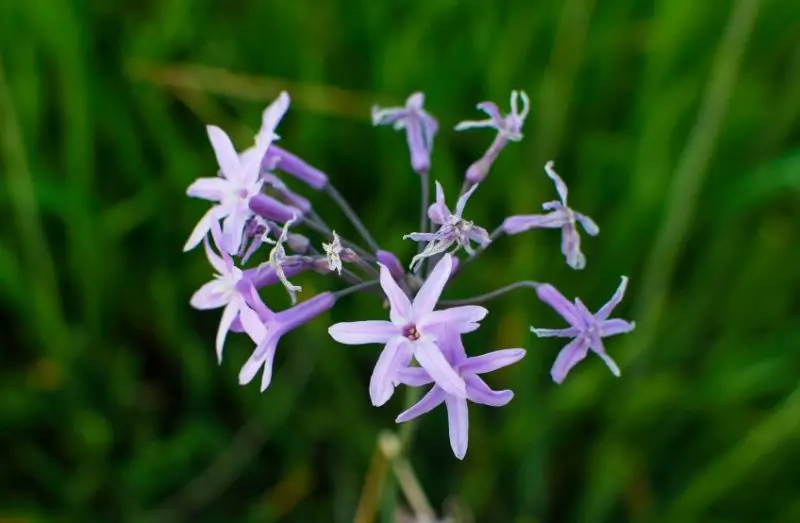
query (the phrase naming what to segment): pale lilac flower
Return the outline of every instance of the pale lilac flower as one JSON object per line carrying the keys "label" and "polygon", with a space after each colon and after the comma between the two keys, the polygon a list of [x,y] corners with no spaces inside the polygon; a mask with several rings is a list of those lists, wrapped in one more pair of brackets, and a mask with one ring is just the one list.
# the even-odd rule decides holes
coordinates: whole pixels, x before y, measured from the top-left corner
{"label": "pale lilac flower", "polygon": [[[437,342],[446,359],[466,384],[466,397],[453,396],[435,384],[421,400],[397,417],[397,423],[408,421],[428,412],[444,402],[447,407],[450,443],[455,456],[459,459],[463,459],[466,453],[468,444],[468,414],[467,401],[497,407],[506,405],[513,397],[513,392],[509,390],[494,391],[478,375],[493,371],[517,362],[525,356],[525,350],[520,348],[499,350],[475,357],[468,357],[464,349],[460,334],[446,326],[442,326],[440,330]],[[411,386],[422,386],[430,384],[434,381],[423,367],[409,367],[398,371],[398,379],[401,383]]]}
{"label": "pale lilac flower", "polygon": [[372,112],[373,125],[393,125],[395,130],[405,129],[413,170],[419,174],[426,173],[430,170],[430,159],[435,135],[438,131],[438,122],[424,110],[424,93],[416,92],[409,96],[404,107],[382,108],[373,105]]}
{"label": "pale lilac flower", "polygon": [[623,275],[620,284],[611,299],[593,315],[577,297],[573,304],[551,285],[544,284],[537,287],[537,293],[540,299],[549,305],[569,323],[570,327],[563,329],[538,329],[531,327],[531,331],[539,337],[564,337],[575,338],[560,351],[551,370],[551,375],[554,381],[560,384],[565,378],[572,367],[585,358],[590,349],[603,360],[615,376],[620,377],[620,371],[617,365],[605,351],[602,338],[632,331],[635,327],[635,323],[616,318],[608,319],[612,311],[622,301],[629,279]]}
{"label": "pale lilac flower", "polygon": [[424,259],[446,251],[450,247],[455,245],[454,251],[462,246],[468,254],[474,254],[471,244],[472,240],[482,247],[491,242],[488,232],[483,228],[475,225],[462,217],[465,205],[472,194],[477,188],[478,184],[474,185],[464,194],[458,200],[455,214],[451,213],[445,202],[444,192],[438,180],[436,186],[436,202],[429,207],[428,215],[433,223],[440,226],[437,231],[430,233],[414,233],[406,235],[402,238],[420,242],[428,242],[424,250],[412,258],[411,265],[411,270]]}
{"label": "pale lilac flower", "polygon": [[[255,151],[248,155],[247,162],[242,162],[227,134],[217,126],[207,126],[207,132],[221,170],[221,176],[213,178],[198,178],[187,190],[187,195],[217,202],[200,220],[191,234],[184,247],[184,251],[190,250],[200,243],[211,227],[211,223],[223,219],[223,245],[226,251],[231,254],[237,253],[241,244],[243,231],[248,220],[252,214],[250,207],[250,199],[260,193],[263,182],[260,176],[260,160],[266,153],[271,143],[271,134],[264,128],[257,137]],[[270,113],[270,120],[275,126],[288,108],[288,97],[281,97],[267,108]]]}
{"label": "pale lilac flower", "polygon": [[325,252],[328,263],[328,267],[330,271],[336,271],[340,276],[343,268],[341,258],[340,256],[343,250],[340,239],[335,231],[332,231],[333,239],[330,244],[326,243],[322,243],[323,251]]}
{"label": "pale lilac flower", "polygon": [[437,345],[436,327],[446,324],[457,333],[471,332],[479,327],[478,323],[489,312],[481,306],[465,306],[433,311],[451,272],[452,257],[446,254],[435,267],[427,280],[420,289],[412,303],[396,283],[386,266],[380,265],[380,283],[390,303],[390,321],[365,321],[338,323],[329,328],[329,333],[337,342],[353,345],[376,343],[385,344],[372,375],[369,388],[373,405],[380,406],[390,399],[393,393],[398,370],[408,366],[414,357],[442,389],[455,396],[466,397],[466,385],[444,356]]}
{"label": "pale lilac flower", "polygon": [[[224,307],[216,338],[216,351],[218,362],[222,361],[223,349],[226,337],[234,321],[238,320],[240,327],[252,337],[258,338],[261,329],[259,320],[255,312],[248,307],[244,298],[238,289],[241,282],[245,281],[242,270],[235,266],[231,257],[224,249],[220,249],[221,257],[212,250],[206,237],[204,243],[207,258],[216,272],[213,280],[205,284],[193,294],[190,300],[191,307],[202,310],[219,308]],[[212,226],[212,235],[218,248],[221,234],[218,223],[214,222]]]}
{"label": "pale lilac flower", "polygon": [[[494,128],[498,133],[489,148],[482,157],[471,165],[468,169],[465,176],[468,183],[473,184],[479,183],[484,180],[497,157],[509,141],[521,141],[523,137],[521,130],[529,111],[529,100],[525,92],[513,90],[510,98],[511,112],[503,116],[495,103],[487,101],[478,104],[477,108],[487,114],[490,118],[477,121],[463,121],[456,125],[455,130],[459,131],[468,129],[481,128]],[[522,99],[522,111],[520,112],[518,106],[518,98]]]}
{"label": "pale lilac flower", "polygon": [[502,230],[509,235],[516,234],[534,228],[562,228],[562,245],[561,249],[570,267],[577,270],[583,269],[586,263],[586,259],[580,248],[580,238],[575,222],[579,222],[587,234],[595,237],[599,232],[599,227],[591,218],[570,208],[567,203],[568,190],[566,185],[553,168],[553,162],[549,161],[545,167],[546,173],[553,181],[561,201],[551,201],[543,204],[543,209],[550,212],[544,215],[519,215],[506,218],[502,225]]}
{"label": "pale lilac flower", "polygon": [[256,346],[253,353],[243,366],[239,375],[239,383],[244,386],[251,381],[263,367],[261,386],[262,393],[269,386],[272,376],[274,359],[278,343],[281,337],[288,332],[311,320],[329,309],[334,305],[336,298],[332,292],[324,292],[310,299],[283,311],[275,313],[268,308],[261,299],[253,285],[247,285],[248,291],[245,295],[248,305],[254,309],[263,327],[263,335],[256,340]]}
{"label": "pale lilac flower", "polygon": [[283,266],[286,262],[288,258],[283,244],[287,241],[288,233],[288,229],[296,219],[295,217],[285,223],[277,241],[265,237],[262,240],[275,246],[271,249],[268,264],[273,267],[279,279],[289,294],[293,305],[297,302],[296,292],[302,291],[302,287],[292,284],[288,279],[284,271]]}

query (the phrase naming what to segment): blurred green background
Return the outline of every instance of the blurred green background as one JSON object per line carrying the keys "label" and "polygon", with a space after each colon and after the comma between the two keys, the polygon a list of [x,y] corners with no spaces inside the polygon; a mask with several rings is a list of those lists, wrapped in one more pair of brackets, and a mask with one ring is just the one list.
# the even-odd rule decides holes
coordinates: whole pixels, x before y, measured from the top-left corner
{"label": "blurred green background", "polygon": [[[230,337],[221,367],[212,348],[220,311],[194,312],[188,298],[211,274],[201,250],[182,254],[182,245],[207,204],[184,196],[190,181],[217,168],[203,128],[209,122],[229,130],[239,148],[250,144],[264,106],[285,88],[294,101],[279,130],[283,145],[329,173],[385,247],[409,261],[414,249],[401,235],[417,229],[419,193],[402,134],[369,126],[372,103],[397,105],[413,90],[425,90],[427,107],[441,122],[431,171],[453,198],[466,168],[493,139],[490,131],[452,132],[457,121],[477,118],[476,102],[494,99],[505,111],[510,89],[525,89],[533,102],[523,142],[510,144],[468,206],[468,217],[492,230],[507,214],[532,213],[555,194],[541,167],[551,158],[571,188],[570,203],[599,222],[602,233],[584,240],[587,269],[571,272],[560,256],[558,231],[538,231],[500,240],[447,291],[447,299],[479,294],[518,279],[548,281],[596,309],[611,295],[623,273],[632,279],[619,315],[638,323],[635,333],[609,340],[606,347],[623,369],[618,381],[591,355],[558,387],[548,377],[560,340],[536,340],[527,326],[561,327],[561,320],[526,290],[495,301],[480,331],[465,338],[470,353],[523,345],[529,353],[520,364],[489,377],[490,385],[515,389],[516,397],[505,409],[471,408],[470,447],[463,464],[451,456],[443,408],[421,419],[409,458],[434,506],[458,504],[466,522],[799,522],[800,503],[800,2],[789,0],[567,0],[360,2],[158,0],[135,3],[4,0],[0,5],[0,293],[3,361],[0,383],[0,522],[76,521],[85,522],[352,522],[380,430],[393,429],[403,393],[379,410],[370,406],[366,384],[379,347],[341,347],[324,330],[331,322],[384,317],[374,296],[355,296],[281,342],[273,385],[263,394],[236,381],[251,346],[243,336]],[[381,495],[380,521],[389,522],[402,495],[390,477]],[[341,232],[353,233],[323,196],[310,195],[322,215]],[[304,297],[342,284],[324,276],[303,275]],[[277,310],[289,304],[280,288],[263,294]]]}

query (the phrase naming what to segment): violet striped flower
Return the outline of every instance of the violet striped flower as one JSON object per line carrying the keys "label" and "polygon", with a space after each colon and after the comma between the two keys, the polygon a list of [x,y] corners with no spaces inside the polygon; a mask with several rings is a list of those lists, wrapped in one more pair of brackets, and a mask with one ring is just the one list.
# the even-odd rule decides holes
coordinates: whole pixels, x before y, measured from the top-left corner
{"label": "violet striped flower", "polygon": [[197,309],[204,310],[224,307],[216,338],[216,351],[218,362],[222,361],[223,348],[228,333],[231,329],[233,323],[237,320],[242,329],[252,337],[259,338],[260,322],[255,312],[248,306],[244,297],[239,290],[240,284],[244,280],[243,271],[235,266],[231,257],[224,249],[219,249],[219,242],[221,235],[218,223],[214,221],[211,225],[213,238],[221,254],[217,255],[211,248],[208,241],[208,237],[204,238],[204,244],[206,255],[212,267],[217,271],[213,280],[205,284],[193,294],[190,300],[191,306]]}
{"label": "violet striped flower", "polygon": [[544,284],[537,287],[537,293],[540,299],[549,305],[569,323],[570,327],[563,329],[539,329],[531,327],[531,331],[539,337],[564,337],[575,338],[561,350],[551,370],[551,375],[554,381],[560,384],[565,378],[572,367],[585,358],[590,349],[604,361],[614,375],[619,377],[621,373],[617,365],[606,352],[602,342],[602,338],[632,331],[635,327],[635,323],[616,318],[608,319],[613,309],[622,301],[629,279],[623,275],[620,284],[611,299],[593,315],[578,297],[572,304],[552,285]]}
{"label": "violet striped flower", "polygon": [[[505,406],[514,396],[511,390],[494,391],[478,375],[490,372],[517,362],[525,356],[526,351],[522,348],[498,350],[475,357],[467,357],[460,334],[447,326],[442,326],[440,330],[437,343],[447,360],[466,384],[466,397],[454,396],[435,384],[422,399],[398,416],[396,420],[399,423],[411,420],[432,410],[444,402],[447,407],[450,443],[455,456],[459,459],[463,459],[466,453],[468,444],[468,412],[467,401],[495,407]],[[424,386],[435,382],[423,367],[408,367],[398,371],[398,379],[401,383],[411,386]]]}
{"label": "violet striped flower", "polygon": [[[495,103],[488,101],[478,103],[477,108],[489,115],[488,119],[476,121],[463,121],[456,125],[455,130],[459,131],[477,128],[492,128],[497,130],[497,135],[484,155],[468,168],[465,177],[466,181],[470,184],[476,184],[481,182],[486,178],[493,163],[509,141],[521,141],[523,137],[521,130],[529,111],[530,104],[526,92],[513,90],[510,99],[511,112],[503,116]],[[523,107],[520,112],[518,105],[518,98],[521,98]]]}
{"label": "violet striped flower", "polygon": [[585,268],[586,260],[580,248],[580,237],[576,226],[576,222],[580,223],[586,233],[592,236],[599,234],[599,227],[591,218],[570,208],[567,203],[568,190],[566,185],[553,168],[553,162],[549,161],[545,166],[546,173],[553,181],[561,201],[551,201],[543,204],[543,209],[550,212],[544,215],[517,215],[506,218],[502,225],[502,229],[506,234],[513,235],[534,228],[562,228],[562,252],[571,268],[578,270]]}
{"label": "violet striped flower", "polygon": [[256,139],[255,151],[245,156],[245,162],[240,158],[227,134],[219,127],[208,125],[207,131],[221,171],[221,176],[213,178],[198,178],[187,190],[187,195],[217,202],[200,220],[191,234],[184,247],[184,251],[193,249],[209,231],[212,222],[224,219],[222,228],[224,247],[228,253],[234,254],[239,251],[246,222],[252,215],[250,204],[251,198],[260,196],[263,183],[260,174],[260,159],[265,155],[273,137],[272,131],[279,121],[288,108],[288,96],[281,96],[270,105],[265,112],[269,112],[269,121],[273,129],[262,129]]}
{"label": "violet striped flower", "polygon": [[353,345],[376,343],[385,344],[372,375],[369,390],[373,405],[380,406],[387,402],[393,394],[397,372],[410,364],[413,357],[423,367],[440,387],[450,394],[462,398],[466,396],[466,385],[444,356],[437,345],[436,327],[447,325],[456,332],[463,333],[476,330],[488,311],[481,306],[466,306],[434,311],[439,297],[451,273],[452,257],[446,254],[435,267],[417,294],[412,303],[396,283],[386,266],[380,265],[380,283],[390,303],[390,321],[377,320],[337,323],[329,328],[330,335],[338,342]]}
{"label": "violet striped flower", "polygon": [[474,252],[471,246],[472,241],[483,247],[490,243],[490,238],[488,233],[484,228],[477,226],[462,217],[465,205],[478,186],[474,185],[464,194],[458,200],[455,213],[451,213],[445,202],[444,192],[438,180],[436,186],[436,202],[429,207],[428,215],[432,223],[440,226],[438,230],[432,233],[411,233],[402,238],[420,242],[427,242],[425,249],[413,257],[411,263],[411,271],[424,259],[442,253],[455,244],[455,250],[462,246],[470,255]]}
{"label": "violet striped flower", "polygon": [[419,174],[427,173],[430,169],[430,157],[433,145],[433,140],[438,130],[438,122],[424,110],[424,93],[416,92],[409,96],[404,107],[382,108],[375,105],[372,109],[372,117],[373,125],[392,125],[397,130],[405,129],[413,170]]}
{"label": "violet striped flower", "polygon": [[273,312],[264,304],[254,286],[245,282],[239,285],[245,287],[244,294],[248,305],[255,311],[262,327],[261,335],[254,339],[256,346],[252,354],[242,367],[239,376],[239,384],[245,385],[251,382],[257,373],[262,369],[261,393],[268,388],[272,379],[274,359],[278,343],[283,335],[308,322],[331,308],[335,304],[336,298],[332,292],[324,292],[312,298],[281,312]]}

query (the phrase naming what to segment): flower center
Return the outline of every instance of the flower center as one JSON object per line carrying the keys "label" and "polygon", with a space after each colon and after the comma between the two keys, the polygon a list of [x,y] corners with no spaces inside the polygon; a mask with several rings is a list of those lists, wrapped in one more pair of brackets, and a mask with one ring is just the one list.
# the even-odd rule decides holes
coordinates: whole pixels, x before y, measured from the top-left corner
{"label": "flower center", "polygon": [[420,338],[420,334],[415,325],[409,324],[402,329],[402,335],[408,339],[412,341],[416,341]]}
{"label": "flower center", "polygon": [[241,188],[236,191],[236,195],[240,198],[242,199],[246,199],[249,195],[249,191],[245,188]]}

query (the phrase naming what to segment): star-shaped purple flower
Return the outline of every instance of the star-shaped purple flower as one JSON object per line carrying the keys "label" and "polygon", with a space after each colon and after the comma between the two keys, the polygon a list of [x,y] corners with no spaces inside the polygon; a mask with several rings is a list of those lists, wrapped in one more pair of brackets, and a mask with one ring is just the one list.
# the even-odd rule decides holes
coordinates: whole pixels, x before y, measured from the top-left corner
{"label": "star-shaped purple flower", "polygon": [[405,129],[411,160],[412,168],[419,174],[428,172],[430,168],[430,157],[433,145],[433,139],[438,130],[438,122],[424,110],[424,93],[416,92],[409,96],[404,107],[382,108],[375,105],[372,109],[372,117],[373,125],[392,125],[397,130]]}
{"label": "star-shaped purple flower", "polygon": [[543,204],[543,209],[550,212],[544,215],[519,215],[506,218],[502,225],[502,229],[506,234],[513,235],[534,228],[562,228],[562,252],[566,258],[568,266],[579,271],[585,267],[586,259],[580,248],[580,237],[576,226],[576,222],[580,223],[587,234],[595,237],[599,232],[599,227],[591,218],[570,208],[567,203],[568,190],[566,185],[553,168],[553,161],[546,163],[545,169],[547,174],[553,181],[561,201],[551,201]]}
{"label": "star-shaped purple flower", "polygon": [[353,345],[376,343],[386,344],[375,366],[369,386],[371,401],[376,407],[385,404],[393,394],[398,370],[408,366],[413,358],[421,365],[441,388],[453,396],[466,397],[466,385],[444,356],[437,344],[437,328],[446,324],[456,332],[463,333],[476,330],[488,311],[481,306],[465,306],[435,311],[434,309],[452,270],[452,257],[447,253],[437,264],[417,294],[412,303],[396,282],[386,266],[380,265],[380,282],[390,304],[390,321],[365,321],[338,323],[329,328],[330,335],[338,342]]}
{"label": "star-shaped purple flower", "polygon": [[[475,357],[467,357],[460,334],[445,326],[439,332],[438,344],[446,358],[466,384],[466,397],[453,396],[435,384],[420,401],[398,416],[397,423],[408,421],[428,412],[444,402],[447,407],[450,443],[455,456],[459,459],[463,459],[466,453],[468,444],[468,414],[467,401],[495,407],[505,406],[513,397],[513,392],[509,390],[494,391],[478,376],[518,362],[527,352],[520,348],[499,350]],[[398,378],[401,383],[411,386],[426,386],[434,381],[424,368],[410,367],[399,371]]]}
{"label": "star-shaped purple flower", "polygon": [[623,298],[629,278],[622,276],[620,284],[611,299],[594,314],[590,312],[580,299],[576,298],[573,304],[551,285],[544,284],[537,287],[537,293],[540,299],[549,305],[569,323],[570,327],[563,329],[538,329],[531,327],[531,331],[539,337],[564,337],[575,338],[560,351],[551,370],[551,375],[554,381],[560,384],[565,378],[572,367],[585,358],[590,349],[603,360],[615,376],[620,377],[620,371],[617,365],[605,351],[602,338],[632,331],[635,327],[635,323],[615,318],[609,319],[610,314]]}

